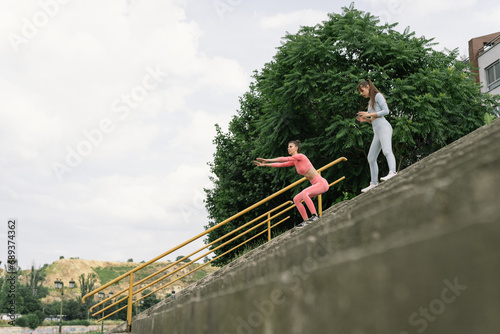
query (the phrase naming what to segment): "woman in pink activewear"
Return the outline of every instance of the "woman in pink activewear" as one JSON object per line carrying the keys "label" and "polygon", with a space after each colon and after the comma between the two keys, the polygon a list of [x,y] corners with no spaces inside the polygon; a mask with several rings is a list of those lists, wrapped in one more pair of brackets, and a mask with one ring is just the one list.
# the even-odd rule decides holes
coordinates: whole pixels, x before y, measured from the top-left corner
{"label": "woman in pink activewear", "polygon": [[[254,162],[257,166],[274,167],[286,167],[295,166],[298,173],[304,176],[313,184],[295,196],[293,200],[304,221],[296,227],[301,228],[318,219],[317,212],[313,202],[311,198],[315,197],[326,192],[330,188],[327,180],[320,176],[309,160],[305,155],[300,153],[300,141],[296,140],[288,142],[288,149],[289,157],[282,157],[271,159],[258,158]],[[308,220],[307,213],[302,201],[304,201],[312,215]]]}

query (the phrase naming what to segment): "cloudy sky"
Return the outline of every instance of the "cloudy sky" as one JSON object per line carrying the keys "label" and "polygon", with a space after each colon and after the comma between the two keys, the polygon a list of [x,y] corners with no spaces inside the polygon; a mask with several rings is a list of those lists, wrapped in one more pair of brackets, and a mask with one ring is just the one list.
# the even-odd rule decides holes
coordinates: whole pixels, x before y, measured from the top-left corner
{"label": "cloudy sky", "polygon": [[[210,187],[208,162],[212,160],[216,122],[225,128],[239,107],[238,98],[249,88],[252,72],[271,60],[286,31],[295,33],[301,25],[314,25],[326,19],[329,12],[340,13],[342,7],[351,3],[334,0],[109,0],[5,0],[0,2],[0,260],[6,261],[8,219],[17,218],[16,253],[22,268],[54,262],[60,257],[118,261],[149,260],[204,230],[207,221],[203,188]],[[471,38],[499,31],[500,5],[497,0],[362,0],[355,3],[356,8],[378,15],[384,22],[399,22],[398,31],[408,26],[419,36],[435,37],[438,50],[459,48],[460,55],[468,55],[468,42]],[[204,245],[201,238],[196,245]]]}

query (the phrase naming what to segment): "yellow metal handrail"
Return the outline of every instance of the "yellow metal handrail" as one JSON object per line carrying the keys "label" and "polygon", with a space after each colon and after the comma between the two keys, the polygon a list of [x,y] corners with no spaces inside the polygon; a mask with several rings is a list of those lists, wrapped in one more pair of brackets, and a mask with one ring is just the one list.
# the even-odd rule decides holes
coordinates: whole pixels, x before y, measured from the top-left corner
{"label": "yellow metal handrail", "polygon": [[[200,249],[192,253],[187,255],[166,267],[133,284],[134,287],[144,282],[160,273],[181,262],[193,255],[231,235],[252,224],[256,221],[264,217],[288,204],[294,204],[291,200],[278,206],[264,214],[230,232],[216,240],[206,245]],[[193,263],[222,247],[263,224],[267,220],[228,241],[193,260],[185,264],[181,267],[172,272],[167,276],[165,276],[152,282],[146,286],[134,292],[136,294],[146,289],[150,286],[153,285]],[[90,311],[109,300],[127,291],[129,289],[123,289],[113,296],[91,307]],[[93,316],[98,314],[125,300],[127,297],[122,299],[93,314]],[[271,219],[275,218],[291,208],[287,208],[287,209],[272,217],[270,217]],[[176,279],[168,284],[168,285],[178,280]],[[141,297],[134,302],[134,303],[142,299]]]}
{"label": "yellow metal handrail", "polygon": [[[271,229],[282,223],[290,217],[288,216],[271,226],[271,221],[295,207],[292,201],[288,201],[274,208],[212,242],[208,244],[196,251],[191,253],[148,276],[134,283],[134,274],[153,263],[189,244],[194,241],[265,203],[279,195],[303,182],[308,179],[304,177],[275,193],[258,202],[244,210],[210,228],[190,239],[125,273],[84,296],[81,303],[85,303],[86,299],[128,277],[129,281],[128,288],[122,290],[94,305],[90,309],[90,311],[99,306],[125,293],[128,294],[120,299],[92,314],[94,316],[102,313],[104,315],[105,311],[122,302],[127,301],[126,305],[105,316],[103,316],[97,321],[101,321],[122,310],[127,308],[127,332],[131,331],[132,309],[133,304],[162,289],[190,274],[195,271],[200,269],[217,259],[231,252],[264,233],[268,231],[268,240],[271,240]],[[143,296],[134,300],[135,295],[167,278],[209,254],[212,253],[264,224],[267,224],[267,228],[236,246],[211,260],[170,282]],[[244,232],[243,232],[223,243],[167,274],[134,291],[134,288],[161,273],[205,249],[215,244],[264,218],[266,218]],[[342,161],[346,161],[346,158],[342,157],[318,169],[319,173]],[[318,197],[318,214],[322,217],[322,198],[320,194]],[[342,177],[328,185],[329,187],[345,179],[345,177]],[[274,212],[285,207],[286,208],[273,215]]]}

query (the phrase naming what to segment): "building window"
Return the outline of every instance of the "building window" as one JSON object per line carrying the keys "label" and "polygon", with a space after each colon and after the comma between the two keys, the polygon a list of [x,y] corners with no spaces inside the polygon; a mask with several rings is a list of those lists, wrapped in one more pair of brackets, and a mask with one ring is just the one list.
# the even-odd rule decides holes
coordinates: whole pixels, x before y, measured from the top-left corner
{"label": "building window", "polygon": [[498,117],[500,117],[500,106],[497,106],[493,111],[496,115]]}
{"label": "building window", "polygon": [[500,86],[500,62],[498,59],[496,62],[489,66],[485,69],[486,73],[487,83],[489,90],[491,90],[499,86]]}

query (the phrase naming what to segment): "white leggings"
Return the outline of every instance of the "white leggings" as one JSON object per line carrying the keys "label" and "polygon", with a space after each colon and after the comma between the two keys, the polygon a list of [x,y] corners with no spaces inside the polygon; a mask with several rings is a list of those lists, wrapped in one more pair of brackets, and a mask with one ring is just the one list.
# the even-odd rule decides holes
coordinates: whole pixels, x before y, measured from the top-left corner
{"label": "white leggings", "polygon": [[396,172],[396,164],[395,157],[392,150],[392,135],[393,131],[392,127],[388,121],[384,118],[379,120],[374,126],[373,124],[374,137],[372,141],[368,155],[368,160],[370,169],[371,177],[371,184],[378,184],[378,169],[377,158],[381,151],[382,151],[386,158],[390,171]]}

